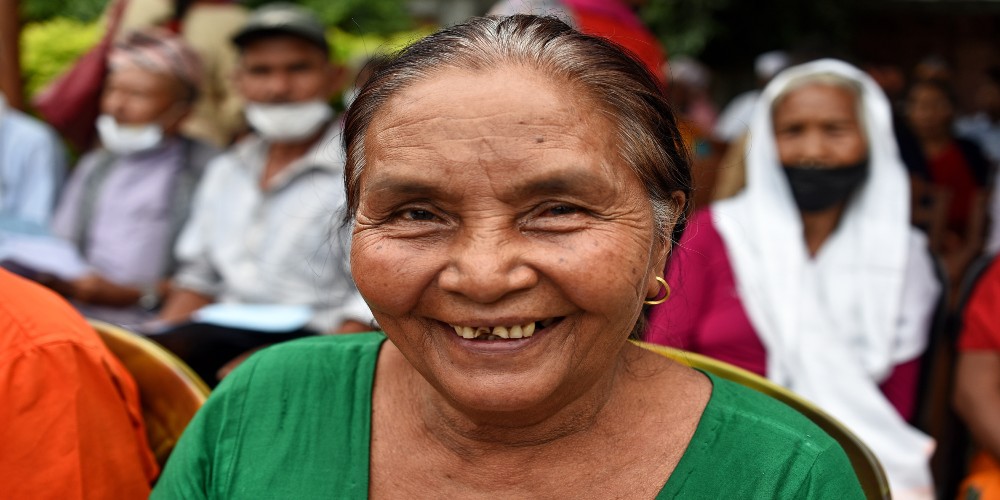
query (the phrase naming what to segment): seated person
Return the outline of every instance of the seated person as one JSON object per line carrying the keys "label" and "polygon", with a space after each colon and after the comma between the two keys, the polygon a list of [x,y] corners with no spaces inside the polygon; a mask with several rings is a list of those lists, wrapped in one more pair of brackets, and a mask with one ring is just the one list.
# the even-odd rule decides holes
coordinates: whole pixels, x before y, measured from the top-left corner
{"label": "seated person", "polygon": [[158,472],[156,461],[147,444],[137,388],[131,377],[107,349],[97,334],[72,307],[49,290],[0,269],[0,433],[0,491],[4,498],[145,499]]}
{"label": "seated person", "polygon": [[947,83],[937,80],[927,80],[914,83],[909,90],[906,102],[906,111],[908,122],[925,158],[928,172],[915,174],[913,187],[915,205],[940,205],[943,218],[942,230],[930,230],[932,250],[940,256],[951,283],[958,284],[972,260],[980,254],[984,244],[985,218],[988,184],[993,168],[975,141],[955,136],[953,129],[955,97]]}
{"label": "seated person", "polygon": [[109,75],[100,101],[101,113],[97,124],[102,146],[84,156],[76,167],[59,202],[52,229],[53,233],[74,243],[91,270],[71,281],[52,277],[41,281],[71,299],[85,315],[120,324],[135,325],[151,318],[164,288],[163,283],[174,267],[171,248],[186,217],[193,191],[207,161],[218,153],[214,148],[179,135],[178,129],[197,93],[200,72],[196,55],[178,38],[163,31],[136,31],[114,46],[109,55]]}
{"label": "seated person", "polygon": [[34,232],[48,227],[65,174],[65,152],[55,132],[45,124],[7,105],[4,95],[0,92],[0,230],[19,232]]}
{"label": "seated person", "polygon": [[994,261],[978,283],[964,312],[964,323],[958,345],[959,352],[956,371],[955,408],[968,427],[980,451],[971,464],[969,474],[960,489],[959,499],[983,499],[1000,498],[1000,324],[996,312],[1000,306],[1000,261]]}
{"label": "seated person", "polygon": [[[329,51],[322,24],[309,12],[288,4],[277,4],[256,10],[234,38],[240,52],[237,86],[247,103],[246,116],[254,132],[211,163],[195,198],[191,220],[186,224],[175,251],[181,266],[173,278],[176,288],[161,312],[161,322],[180,327],[155,335],[155,339],[181,357],[211,386],[217,379],[217,371],[232,358],[260,346],[317,333],[330,333],[347,329],[368,330],[371,317],[349,274],[342,244],[347,237],[329,226],[343,204],[343,155],[338,150],[341,127],[327,101],[334,91],[337,69],[329,62]],[[250,320],[236,305],[263,306],[282,305],[293,311],[288,323],[266,329]],[[208,314],[228,307],[237,321],[207,321]],[[276,310],[272,308],[265,319],[275,321]],[[205,305],[222,303],[195,314]]]}
{"label": "seated person", "polygon": [[571,498],[864,498],[859,483],[841,446],[800,414],[760,393],[686,367],[628,341],[641,327],[643,302],[663,294],[662,273],[673,233],[681,231],[690,193],[691,171],[670,108],[653,75],[607,40],[578,33],[552,17],[479,17],[418,41],[391,62],[376,69],[345,116],[344,137],[352,265],[359,288],[385,332],[315,337],[277,345],[256,354],[223,381],[183,434],[151,498]]}
{"label": "seated person", "polygon": [[765,88],[751,124],[747,155],[747,186],[738,196],[718,202],[694,216],[665,274],[676,290],[670,300],[651,310],[647,340],[702,353],[758,373],[810,399],[845,424],[869,446],[885,467],[895,496],[929,497],[933,492],[928,462],[932,441],[907,423],[913,412],[920,359],[926,345],[940,289],[923,235],[909,225],[908,179],[893,140],[889,103],[877,85],[860,70],[840,61],[824,60],[784,70]]}

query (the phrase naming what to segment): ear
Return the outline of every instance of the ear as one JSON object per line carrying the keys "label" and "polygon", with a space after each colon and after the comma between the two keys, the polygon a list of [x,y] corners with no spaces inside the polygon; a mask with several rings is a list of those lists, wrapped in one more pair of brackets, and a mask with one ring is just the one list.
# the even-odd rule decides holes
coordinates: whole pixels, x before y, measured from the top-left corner
{"label": "ear", "polygon": [[662,242],[656,242],[651,258],[652,264],[649,275],[647,277],[647,288],[646,298],[654,298],[662,293],[662,285],[655,279],[658,277],[664,277],[666,270],[666,264],[673,249],[672,234],[678,220],[683,214],[684,207],[686,206],[686,195],[680,191],[676,191],[671,195],[672,201],[672,213],[663,230],[664,237]]}

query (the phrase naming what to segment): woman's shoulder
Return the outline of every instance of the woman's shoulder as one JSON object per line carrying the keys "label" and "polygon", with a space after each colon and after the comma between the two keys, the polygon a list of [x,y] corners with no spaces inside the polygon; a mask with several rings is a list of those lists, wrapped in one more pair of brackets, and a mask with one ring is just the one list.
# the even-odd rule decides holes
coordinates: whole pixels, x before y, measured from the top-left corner
{"label": "woman's shoulder", "polygon": [[[268,492],[273,498],[321,498],[320,492],[354,492],[353,498],[366,490],[371,397],[378,352],[385,338],[380,332],[312,337],[280,344],[256,353],[224,379],[184,432],[154,493],[154,498],[187,498],[211,492],[221,498],[232,497],[234,492]],[[334,469],[341,474],[329,474]]]}
{"label": "woman's shoulder", "polygon": [[[730,491],[732,498],[864,498],[863,493],[846,453],[836,441],[805,416],[785,404],[758,392],[709,374],[713,384],[713,393],[694,435],[668,486],[674,485],[681,496],[690,496],[700,491]],[[719,469],[728,471],[725,481],[720,484]]]}
{"label": "woman's shoulder", "polygon": [[315,376],[314,370],[327,370],[332,369],[335,373],[362,367],[370,369],[374,367],[379,348],[386,337],[380,331],[354,334],[320,335],[277,344],[264,349],[256,353],[230,375],[235,381],[256,379],[262,376],[272,377],[291,378],[303,376],[310,377]]}

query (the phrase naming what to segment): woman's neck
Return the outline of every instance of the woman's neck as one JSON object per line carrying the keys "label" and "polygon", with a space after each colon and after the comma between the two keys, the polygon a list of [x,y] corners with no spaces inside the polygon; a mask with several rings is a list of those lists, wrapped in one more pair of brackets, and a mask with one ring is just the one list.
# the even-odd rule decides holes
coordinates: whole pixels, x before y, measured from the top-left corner
{"label": "woman's neck", "polygon": [[823,244],[824,244],[836,228],[846,206],[846,203],[842,203],[825,210],[817,212],[801,212],[801,216],[803,225],[803,234],[810,257],[815,258]]}

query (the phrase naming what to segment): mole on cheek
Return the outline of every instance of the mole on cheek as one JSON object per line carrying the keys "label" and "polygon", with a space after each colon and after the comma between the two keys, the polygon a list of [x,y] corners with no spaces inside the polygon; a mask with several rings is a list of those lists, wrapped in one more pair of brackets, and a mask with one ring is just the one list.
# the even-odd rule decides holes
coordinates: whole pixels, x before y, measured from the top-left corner
{"label": "mole on cheek", "polygon": [[535,138],[535,143],[537,143],[539,144],[544,142],[544,138],[542,137],[539,137]]}

